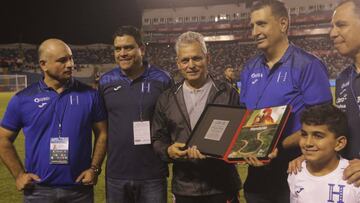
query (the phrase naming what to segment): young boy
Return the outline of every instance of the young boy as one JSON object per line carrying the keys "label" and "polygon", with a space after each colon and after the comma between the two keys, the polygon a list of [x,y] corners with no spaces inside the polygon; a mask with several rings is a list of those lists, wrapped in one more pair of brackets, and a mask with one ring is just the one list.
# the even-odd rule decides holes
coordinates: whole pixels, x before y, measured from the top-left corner
{"label": "young boy", "polygon": [[342,158],[338,153],[346,146],[347,140],[347,119],[343,112],[331,104],[312,106],[302,112],[301,119],[302,127],[299,145],[306,160],[302,164],[302,170],[296,174],[290,174],[288,178],[288,182],[290,190],[290,199],[291,203],[323,203],[327,202],[346,203],[360,203],[360,189],[346,183],[342,178],[343,171],[348,164],[348,160]]}

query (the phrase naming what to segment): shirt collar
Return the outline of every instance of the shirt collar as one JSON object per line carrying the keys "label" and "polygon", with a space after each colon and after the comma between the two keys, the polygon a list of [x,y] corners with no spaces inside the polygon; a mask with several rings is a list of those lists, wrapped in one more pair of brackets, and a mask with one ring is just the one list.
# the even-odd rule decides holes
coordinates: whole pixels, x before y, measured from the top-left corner
{"label": "shirt collar", "polygon": [[[150,67],[150,63],[146,62],[148,61],[143,61],[143,66],[145,69],[143,73],[137,78],[134,80],[137,80],[139,78],[146,78],[149,74]],[[122,67],[118,66],[118,71],[121,77],[124,78],[128,78],[128,76],[124,74],[121,70],[121,68]]]}
{"label": "shirt collar", "polygon": [[[285,53],[284,54],[276,64],[281,64],[286,63],[286,62],[292,54],[294,51],[294,45],[291,43],[289,43],[289,45]],[[262,64],[266,65],[267,62],[266,59],[264,52],[262,55]]]}
{"label": "shirt collar", "polygon": [[360,73],[359,73],[355,70],[357,69],[355,64],[352,64],[350,65],[351,69],[351,73],[352,79],[354,79],[360,77]]}
{"label": "shirt collar", "polygon": [[[39,85],[42,90],[53,90],[53,88],[47,86],[47,85],[44,81],[44,77],[39,81]],[[73,87],[75,82],[74,78],[72,78],[68,80],[64,86],[65,91],[67,89],[69,89]]]}
{"label": "shirt collar", "polygon": [[195,89],[191,87],[184,81],[183,87],[185,91],[190,92],[196,93],[198,92],[202,92],[208,89],[212,86],[213,83],[210,77],[207,77],[207,79],[204,85],[198,89]]}

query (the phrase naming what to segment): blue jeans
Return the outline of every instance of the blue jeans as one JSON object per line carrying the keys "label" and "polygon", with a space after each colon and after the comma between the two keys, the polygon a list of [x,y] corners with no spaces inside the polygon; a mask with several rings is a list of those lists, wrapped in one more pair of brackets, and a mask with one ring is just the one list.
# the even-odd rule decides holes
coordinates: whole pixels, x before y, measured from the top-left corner
{"label": "blue jeans", "polygon": [[70,188],[65,188],[53,187],[34,185],[34,187],[29,189],[24,189],[24,197],[23,202],[26,203],[93,203],[94,199],[93,186],[78,186]]}
{"label": "blue jeans", "polygon": [[126,180],[118,179],[106,178],[106,197],[107,203],[167,203],[167,183],[166,178],[146,180]]}

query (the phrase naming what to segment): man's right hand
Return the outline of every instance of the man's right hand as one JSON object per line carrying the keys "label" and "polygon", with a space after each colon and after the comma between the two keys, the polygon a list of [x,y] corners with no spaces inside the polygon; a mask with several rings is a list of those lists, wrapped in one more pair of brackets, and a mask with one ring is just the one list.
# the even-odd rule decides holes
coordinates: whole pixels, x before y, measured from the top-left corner
{"label": "man's right hand", "polygon": [[23,172],[19,174],[16,179],[16,186],[19,191],[23,190],[29,187],[33,184],[34,181],[39,181],[41,180],[40,177],[35,174],[29,173],[25,173]]}
{"label": "man's right hand", "polygon": [[187,149],[185,150],[180,149],[184,147],[185,147],[185,143],[181,143],[175,142],[175,143],[168,147],[167,151],[170,158],[174,159],[183,158],[187,155]]}

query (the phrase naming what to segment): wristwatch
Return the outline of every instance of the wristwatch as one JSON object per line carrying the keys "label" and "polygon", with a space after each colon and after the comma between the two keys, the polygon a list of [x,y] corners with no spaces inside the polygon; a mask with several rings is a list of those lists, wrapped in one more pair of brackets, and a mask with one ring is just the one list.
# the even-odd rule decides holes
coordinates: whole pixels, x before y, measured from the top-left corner
{"label": "wristwatch", "polygon": [[90,169],[92,169],[96,175],[100,175],[102,170],[101,168],[96,166],[97,165],[91,165]]}

